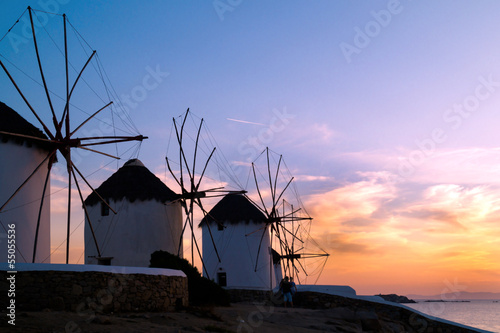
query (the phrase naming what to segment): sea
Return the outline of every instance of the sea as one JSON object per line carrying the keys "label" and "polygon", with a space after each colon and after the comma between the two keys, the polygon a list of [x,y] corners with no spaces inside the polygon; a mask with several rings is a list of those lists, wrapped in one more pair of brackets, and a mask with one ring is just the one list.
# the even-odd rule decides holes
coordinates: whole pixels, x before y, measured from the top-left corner
{"label": "sea", "polygon": [[471,301],[460,302],[430,302],[418,301],[418,303],[406,304],[405,305],[411,308],[428,315],[439,318],[492,332],[500,333],[500,302],[492,300],[469,300]]}

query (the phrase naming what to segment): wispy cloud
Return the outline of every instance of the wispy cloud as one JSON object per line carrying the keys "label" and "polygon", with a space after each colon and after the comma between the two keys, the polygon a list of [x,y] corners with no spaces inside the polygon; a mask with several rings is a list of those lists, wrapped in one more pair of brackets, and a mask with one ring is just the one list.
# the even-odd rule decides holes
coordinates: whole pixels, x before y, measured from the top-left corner
{"label": "wispy cloud", "polygon": [[231,118],[225,118],[230,121],[242,123],[255,125],[262,126],[268,126],[268,125],[261,123],[248,121],[235,119]]}
{"label": "wispy cloud", "polygon": [[336,179],[335,178],[330,176],[312,175],[296,175],[295,177],[294,175],[294,180],[304,182],[328,182],[333,181]]}

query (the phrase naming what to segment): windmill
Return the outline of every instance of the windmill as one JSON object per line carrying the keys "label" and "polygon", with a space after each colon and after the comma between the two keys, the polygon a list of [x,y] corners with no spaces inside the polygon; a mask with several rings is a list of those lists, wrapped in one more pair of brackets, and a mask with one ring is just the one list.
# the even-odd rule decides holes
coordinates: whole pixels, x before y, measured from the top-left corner
{"label": "windmill", "polygon": [[[312,219],[307,212],[304,207],[294,183],[294,179],[287,167],[282,156],[266,148],[261,153],[252,163],[249,179],[253,176],[255,191],[253,196],[246,194],[247,198],[257,206],[266,217],[265,226],[252,232],[261,234],[258,251],[269,251],[261,246],[266,236],[270,233],[271,241],[271,247],[279,257],[284,275],[297,278],[298,283],[305,283],[309,276],[319,277],[329,255],[319,246],[309,234]],[[255,262],[255,271],[260,263]]]}
{"label": "windmill", "polygon": [[[82,194],[81,180],[91,191],[95,191],[87,178],[77,165],[74,158],[82,151],[119,160],[118,152],[105,147],[114,144],[133,141],[142,142],[146,137],[140,135],[127,118],[126,112],[118,113],[113,111],[121,105],[114,105],[111,99],[116,99],[116,93],[112,88],[97,54],[70,23],[65,15],[53,14],[52,22],[41,21],[38,16],[47,14],[28,7],[0,41],[12,40],[11,36],[21,36],[15,33],[16,29],[21,29],[18,23],[27,13],[31,31],[32,44],[23,46],[32,49],[20,54],[17,48],[13,50],[6,47],[0,53],[0,66],[11,84],[12,92],[19,95],[38,126],[42,127],[46,138],[16,133],[1,131],[0,135],[20,139],[26,139],[45,146],[47,152],[46,156],[16,188],[5,202],[0,203],[0,213],[9,208],[9,204],[35,175],[45,173],[45,183],[40,194],[41,201],[34,238],[32,261],[35,262],[39,229],[44,199],[51,195],[47,192],[51,171],[59,157],[65,164],[68,193],[67,201],[66,248],[66,263],[69,263],[72,188],[75,187],[87,218],[88,214]],[[108,136],[105,130],[94,130],[103,124],[113,129]],[[97,117],[111,110],[111,121]],[[51,23],[62,24],[62,33],[60,28],[53,31]],[[115,118],[119,118],[123,128],[116,128]],[[84,130],[94,124],[93,132]],[[116,212],[99,196],[112,212]],[[78,44],[82,51],[76,52]],[[2,227],[5,231],[6,226],[2,222]],[[68,38],[72,32],[73,39]],[[100,83],[94,85],[93,80]],[[98,246],[94,236],[95,245]]]}
{"label": "windmill", "polygon": [[[195,249],[197,256],[201,261],[202,269],[209,278],[198,242],[195,235],[195,208],[199,209],[199,213],[201,213],[204,217],[207,213],[202,202],[209,198],[220,197],[231,193],[236,194],[242,194],[246,192],[242,190],[226,190],[224,186],[205,188],[201,183],[207,180],[207,169],[210,162],[215,163],[219,170],[218,172],[222,172],[238,183],[235,177],[231,176],[232,172],[224,158],[216,154],[215,139],[210,134],[207,129],[202,136],[202,131],[205,127],[203,118],[197,120],[188,108],[185,113],[173,119],[173,129],[171,132],[171,140],[174,135],[174,140],[178,153],[176,151],[178,171],[176,174],[171,164],[176,160],[169,158],[167,151],[166,161],[167,167],[170,173],[180,188],[181,192],[179,200],[180,200],[186,217],[182,231],[177,255],[181,255],[182,240],[185,232],[190,232],[191,244],[191,263],[195,265]],[[212,233],[209,225],[208,230],[212,244],[219,262],[220,260],[219,254],[215,245]],[[197,166],[201,162],[203,166],[200,173],[198,173]]]}

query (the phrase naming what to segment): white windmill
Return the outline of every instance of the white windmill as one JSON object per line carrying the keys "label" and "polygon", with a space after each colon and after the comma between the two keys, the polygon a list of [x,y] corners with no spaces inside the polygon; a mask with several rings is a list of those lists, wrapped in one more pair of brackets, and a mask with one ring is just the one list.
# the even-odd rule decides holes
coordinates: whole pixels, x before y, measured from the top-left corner
{"label": "white windmill", "polygon": [[[0,165],[0,182],[2,191],[0,191],[0,201],[3,205],[0,209],[0,220],[2,227],[0,231],[0,242],[2,249],[7,249],[8,235],[11,229],[16,236],[16,262],[35,262],[50,261],[50,219],[49,215],[50,203],[50,197],[41,197],[40,194],[45,192],[50,193],[50,184],[46,174],[50,161],[46,159],[49,149],[44,143],[32,138],[48,139],[42,132],[5,104],[0,102],[0,157],[2,161]],[[27,178],[32,178],[14,195],[4,189],[14,189],[24,182]],[[7,262],[7,250],[1,253],[0,262]],[[41,170],[30,177],[34,170]],[[16,135],[9,135],[4,133],[12,133]],[[36,254],[34,248],[38,248]],[[38,234],[38,239],[34,236]]]}
{"label": "white windmill", "polygon": [[249,194],[228,194],[205,215],[200,224],[203,234],[203,254],[207,275],[213,277],[220,285],[234,289],[271,290],[278,286],[283,276],[294,277],[299,284],[310,282],[312,277],[317,281],[329,255],[309,236],[312,218],[308,215],[303,206],[290,174],[281,155],[276,154],[266,148],[252,164],[251,173],[256,188]]}
{"label": "white windmill", "polygon": [[[209,276],[213,277],[218,284],[225,287],[236,289],[269,290],[274,288],[280,280],[281,269],[273,264],[273,257],[270,253],[271,245],[271,238],[266,223],[267,218],[261,211],[242,194],[228,194],[216,204],[202,220],[199,226],[202,228],[203,238],[203,252],[204,260]],[[212,246],[210,235],[208,230],[211,226],[215,246]],[[257,230],[263,230],[264,236],[259,233],[253,232]],[[215,254],[215,249],[218,249],[219,257]],[[267,249],[259,252],[259,247]]]}
{"label": "white windmill", "polygon": [[[80,168],[81,159],[77,162],[74,156],[82,156],[81,152],[108,158],[119,159],[117,148],[114,144],[131,141],[140,142],[146,138],[138,133],[127,117],[126,112],[117,112],[120,103],[113,104],[112,99],[118,100],[97,54],[69,22],[66,15],[54,15],[50,22],[40,22],[39,15],[46,14],[28,7],[0,41],[0,66],[5,75],[0,78],[6,97],[18,95],[24,106],[23,118],[30,117],[43,131],[44,136],[20,133],[4,128],[0,134],[13,140],[24,140],[35,146],[44,146],[39,156],[17,168],[11,182],[1,183],[0,222],[0,229],[6,230],[10,221],[5,216],[24,203],[39,202],[38,213],[34,218],[31,213],[28,220],[16,221],[18,230],[27,225],[36,226],[34,233],[24,236],[19,241],[33,244],[31,253],[23,253],[27,262],[46,261],[36,251],[47,242],[45,222],[48,211],[48,199],[52,194],[50,190],[50,175],[57,160],[65,164],[67,193],[66,250],[66,264],[69,260],[70,236],[72,231],[71,220],[72,189],[76,189],[79,199],[83,206],[84,214],[89,217],[83,198],[81,184],[85,183],[88,189],[93,190],[89,181]],[[30,22],[32,43],[24,44],[22,50],[12,49],[8,43],[9,37],[20,35],[20,24],[21,18]],[[25,191],[36,196],[30,202],[24,193]],[[1,158],[17,158],[17,155],[6,155]],[[91,221],[87,221],[92,231]],[[2,180],[9,176],[2,175]]]}
{"label": "white windmill", "polygon": [[[94,229],[94,233],[103,257],[109,258],[113,265],[120,266],[149,267],[151,254],[159,250],[175,253],[180,248],[182,226],[182,211],[180,202],[176,199],[180,196],[166,186],[162,181],[146,168],[140,160],[132,159],[127,162],[116,172],[99,186],[85,201]],[[90,224],[86,224],[85,233],[85,264],[95,264],[98,253],[93,241]],[[109,208],[98,198],[98,192],[109,204],[117,210],[118,214],[111,214]]]}

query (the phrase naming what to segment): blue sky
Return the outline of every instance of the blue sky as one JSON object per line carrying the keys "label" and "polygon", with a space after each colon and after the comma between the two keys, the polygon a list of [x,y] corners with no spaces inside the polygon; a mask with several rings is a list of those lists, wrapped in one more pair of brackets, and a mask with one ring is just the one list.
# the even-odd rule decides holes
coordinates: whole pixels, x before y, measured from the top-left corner
{"label": "blue sky", "polygon": [[[496,219],[500,185],[497,167],[500,155],[497,148],[500,93],[500,44],[496,42],[500,26],[497,15],[500,3],[493,1],[243,1],[53,1],[2,1],[0,33],[5,33],[29,4],[36,9],[67,14],[70,21],[98,54],[119,97],[131,96],[130,117],[141,133],[150,137],[141,146],[139,157],[154,173],[163,174],[172,118],[181,114],[189,107],[195,115],[204,118],[228,160],[235,166],[250,162],[256,151],[249,143],[256,142],[284,155],[308,209],[316,214],[318,235],[332,254],[322,283],[352,284],[360,292],[439,292],[444,280],[458,278],[473,291],[499,290],[496,242],[499,234]],[[383,274],[388,267],[406,262],[408,257],[415,258],[414,265],[393,280]],[[6,93],[0,100],[17,110],[27,109],[15,93]],[[0,45],[0,53],[18,57],[5,38]],[[97,184],[109,176],[109,169],[93,179]],[[402,280],[420,284],[422,290],[414,290]],[[0,79],[2,89],[11,89],[3,74]],[[51,16],[47,27],[55,26],[57,18]],[[378,269],[367,262],[384,262]],[[157,72],[157,80],[151,80],[151,72]],[[423,275],[415,276],[417,271],[428,271]],[[237,122],[227,118],[262,124]],[[20,52],[29,47],[19,44]]]}

